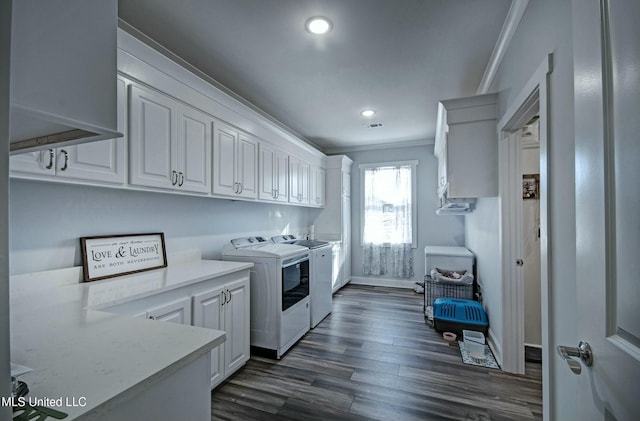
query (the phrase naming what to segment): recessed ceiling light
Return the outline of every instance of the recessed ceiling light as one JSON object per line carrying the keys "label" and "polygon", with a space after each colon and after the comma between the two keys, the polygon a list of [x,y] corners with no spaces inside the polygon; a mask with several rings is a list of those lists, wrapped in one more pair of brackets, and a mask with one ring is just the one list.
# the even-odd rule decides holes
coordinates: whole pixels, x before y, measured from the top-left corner
{"label": "recessed ceiling light", "polygon": [[324,34],[330,31],[332,27],[331,22],[327,18],[323,17],[312,17],[307,20],[305,24],[306,29],[310,32],[314,34]]}
{"label": "recessed ceiling light", "polygon": [[372,117],[376,112],[375,110],[367,109],[362,111],[361,114],[364,117]]}

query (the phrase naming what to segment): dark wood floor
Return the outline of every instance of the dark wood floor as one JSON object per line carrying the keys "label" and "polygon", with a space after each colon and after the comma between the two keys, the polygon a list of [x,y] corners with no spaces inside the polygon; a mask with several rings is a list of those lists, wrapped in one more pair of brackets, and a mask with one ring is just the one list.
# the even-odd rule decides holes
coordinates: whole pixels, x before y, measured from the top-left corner
{"label": "dark wood floor", "polygon": [[424,320],[422,313],[422,297],[411,290],[349,285],[335,294],[332,314],[306,335],[280,361],[253,356],[246,366],[225,383],[212,392],[212,420],[502,420],[542,420],[541,365],[527,362],[526,376],[516,376],[497,370],[465,365],[456,346],[450,346]]}

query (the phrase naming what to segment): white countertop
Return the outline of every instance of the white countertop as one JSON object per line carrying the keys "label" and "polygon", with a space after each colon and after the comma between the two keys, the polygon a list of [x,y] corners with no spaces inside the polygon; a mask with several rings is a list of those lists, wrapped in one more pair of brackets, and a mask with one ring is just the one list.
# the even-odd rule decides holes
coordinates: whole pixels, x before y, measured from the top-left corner
{"label": "white countertop", "polygon": [[29,367],[34,370],[18,378],[26,382],[30,390],[28,397],[70,400],[87,404],[82,406],[52,407],[69,414],[68,420],[88,419],[135,396],[138,392],[174,373],[225,341],[225,333],[220,331],[111,314],[96,309],[140,298],[241,270],[250,268],[252,263],[205,260],[172,265],[167,268],[107,280],[84,283],[79,282],[81,270],[76,268],[11,276],[11,362]]}

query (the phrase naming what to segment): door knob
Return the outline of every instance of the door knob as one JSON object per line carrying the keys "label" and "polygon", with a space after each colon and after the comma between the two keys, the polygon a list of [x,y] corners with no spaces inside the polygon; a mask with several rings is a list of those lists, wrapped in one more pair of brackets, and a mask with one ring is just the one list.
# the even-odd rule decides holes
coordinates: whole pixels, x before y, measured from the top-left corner
{"label": "door knob", "polygon": [[557,350],[559,354],[567,363],[573,373],[579,375],[581,372],[581,363],[578,361],[570,357],[579,357],[582,362],[588,367],[593,366],[593,354],[590,346],[586,341],[581,341],[577,347],[572,347],[558,346]]}
{"label": "door knob", "polygon": [[516,259],[516,265],[519,266],[523,266],[524,263],[522,259]]}

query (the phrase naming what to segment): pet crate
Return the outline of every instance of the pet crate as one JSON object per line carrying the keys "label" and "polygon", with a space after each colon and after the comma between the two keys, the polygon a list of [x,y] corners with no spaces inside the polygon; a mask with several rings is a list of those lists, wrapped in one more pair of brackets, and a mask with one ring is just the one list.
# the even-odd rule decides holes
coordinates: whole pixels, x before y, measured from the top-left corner
{"label": "pet crate", "polygon": [[452,298],[436,298],[433,303],[433,316],[434,328],[438,331],[447,331],[457,333],[459,336],[463,330],[471,330],[481,332],[486,335],[488,330],[488,320],[482,305],[478,302],[470,300],[464,300]]}

